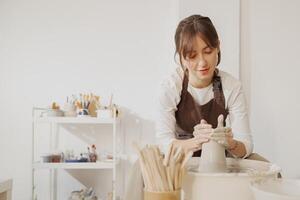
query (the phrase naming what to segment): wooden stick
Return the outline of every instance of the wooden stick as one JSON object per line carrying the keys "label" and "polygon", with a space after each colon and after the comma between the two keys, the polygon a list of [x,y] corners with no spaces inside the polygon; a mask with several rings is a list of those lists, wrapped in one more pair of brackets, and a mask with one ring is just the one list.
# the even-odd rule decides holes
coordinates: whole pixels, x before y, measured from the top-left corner
{"label": "wooden stick", "polygon": [[151,158],[151,165],[152,163],[151,169],[152,167],[154,177],[157,184],[157,187],[158,191],[165,191],[165,190],[162,178],[162,173],[159,167],[158,158],[156,155],[155,150],[153,147],[154,146],[149,146],[147,150],[149,158]]}
{"label": "wooden stick", "polygon": [[149,190],[153,190],[153,188],[151,186],[151,181],[148,173],[146,169],[146,165],[144,157],[141,150],[140,150],[139,146],[135,143],[133,143],[133,146],[136,150],[139,156],[139,161],[140,165],[143,178],[145,186],[146,189]]}
{"label": "wooden stick", "polygon": [[188,152],[184,159],[181,165],[181,168],[184,168],[187,163],[191,157],[192,157],[193,153],[191,150],[189,153]]}
{"label": "wooden stick", "polygon": [[176,148],[178,147],[173,146],[171,153],[171,155],[169,161],[170,171],[173,187],[174,191],[176,188],[175,184],[176,176],[176,160],[177,158],[175,157],[179,156],[180,148],[181,147]]}
{"label": "wooden stick", "polygon": [[177,163],[182,152],[182,148],[181,147],[177,148],[177,149],[174,155],[174,158],[176,162]]}
{"label": "wooden stick", "polygon": [[180,168],[179,171],[179,188],[183,187],[182,186],[183,177],[184,177],[186,169],[184,168]]}
{"label": "wooden stick", "polygon": [[177,190],[181,188],[181,178],[180,180],[181,173],[180,175],[181,169],[180,170],[181,166],[181,162],[182,163],[184,158],[184,154],[182,150],[183,149],[179,149],[178,153],[175,158],[176,163],[175,174],[175,190]]}
{"label": "wooden stick", "polygon": [[175,166],[175,172],[174,185],[174,189],[177,190],[179,189],[179,177],[180,163],[176,163]]}
{"label": "wooden stick", "polygon": [[163,158],[161,153],[160,152],[159,148],[157,146],[153,146],[156,157],[156,161],[158,165],[158,167],[160,171],[161,177],[163,184],[164,191],[168,191],[169,190],[167,176],[165,168],[163,164]]}
{"label": "wooden stick", "polygon": [[172,182],[171,174],[170,170],[170,166],[167,166],[166,169],[168,181],[169,191],[173,191],[174,190]]}
{"label": "wooden stick", "polygon": [[168,150],[165,156],[163,164],[165,165],[163,166],[168,166],[169,162],[173,147],[173,143],[170,143]]}
{"label": "wooden stick", "polygon": [[156,177],[153,172],[153,168],[152,163],[150,159],[150,157],[147,152],[147,148],[143,148],[142,153],[144,156],[146,165],[146,169],[150,177],[150,183],[149,183],[151,186],[153,190],[153,191],[157,191],[158,182],[157,181],[155,177]]}
{"label": "wooden stick", "polygon": [[171,179],[174,191],[175,189],[175,184],[174,186],[175,180],[175,164],[176,164],[174,159],[175,158],[171,157],[169,163],[170,171]]}

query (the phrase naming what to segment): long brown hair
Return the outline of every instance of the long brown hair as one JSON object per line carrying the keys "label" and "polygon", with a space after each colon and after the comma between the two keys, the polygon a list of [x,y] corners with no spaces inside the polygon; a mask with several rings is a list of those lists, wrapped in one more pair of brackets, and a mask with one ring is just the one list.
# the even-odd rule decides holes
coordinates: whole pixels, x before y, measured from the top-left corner
{"label": "long brown hair", "polygon": [[[209,17],[207,17],[199,15],[192,15],[184,19],[178,24],[175,35],[175,42],[176,46],[175,57],[177,53],[178,54],[180,59],[180,63],[183,68],[182,59],[183,56],[184,60],[187,56],[189,54],[193,51],[194,47],[193,47],[196,36],[200,36],[205,42],[208,46],[214,48],[218,48],[219,46],[219,38],[216,30],[212,22]],[[221,57],[221,51],[219,50],[218,54],[218,58],[217,65],[220,63]]]}

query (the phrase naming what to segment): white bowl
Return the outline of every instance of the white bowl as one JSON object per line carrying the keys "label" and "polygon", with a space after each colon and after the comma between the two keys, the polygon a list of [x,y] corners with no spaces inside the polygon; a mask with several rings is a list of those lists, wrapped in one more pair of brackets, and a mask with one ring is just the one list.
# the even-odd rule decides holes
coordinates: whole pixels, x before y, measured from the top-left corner
{"label": "white bowl", "polygon": [[64,116],[64,112],[62,110],[52,109],[48,109],[50,110],[46,111],[48,117],[60,117]]}
{"label": "white bowl", "polygon": [[259,181],[254,182],[251,184],[251,188],[255,197],[256,200],[300,200],[300,180],[284,179],[279,179],[275,180]]}

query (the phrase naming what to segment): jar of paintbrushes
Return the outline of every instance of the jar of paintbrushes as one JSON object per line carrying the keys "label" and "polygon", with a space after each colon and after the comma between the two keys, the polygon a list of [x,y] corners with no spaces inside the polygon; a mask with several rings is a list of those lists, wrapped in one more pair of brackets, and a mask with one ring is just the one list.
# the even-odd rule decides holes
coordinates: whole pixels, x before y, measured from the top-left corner
{"label": "jar of paintbrushes", "polygon": [[76,97],[75,104],[77,111],[78,116],[90,116],[95,117],[96,115],[96,113],[97,105],[101,103],[99,101],[100,97],[95,95],[91,94],[80,94],[78,99]]}

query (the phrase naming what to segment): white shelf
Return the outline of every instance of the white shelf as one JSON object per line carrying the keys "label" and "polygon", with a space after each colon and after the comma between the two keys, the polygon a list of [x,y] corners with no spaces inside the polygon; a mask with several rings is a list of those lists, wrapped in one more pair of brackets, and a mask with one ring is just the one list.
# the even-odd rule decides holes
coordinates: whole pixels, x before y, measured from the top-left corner
{"label": "white shelf", "polygon": [[108,161],[106,162],[102,162],[90,163],[92,162],[84,163],[43,163],[37,162],[33,163],[33,168],[36,169],[113,169],[114,165],[114,162],[112,161]]}
{"label": "white shelf", "polygon": [[[8,191],[12,189],[12,179],[8,179],[6,180],[0,179],[0,193],[3,193]],[[0,199],[2,199],[1,197]]]}
{"label": "white shelf", "polygon": [[112,124],[118,121],[114,118],[105,118],[87,117],[38,117],[34,119],[35,124],[36,123],[51,123],[70,124]]}
{"label": "white shelf", "polygon": [[[49,196],[50,200],[57,200],[58,182],[58,170],[63,170],[74,169],[78,170],[95,169],[95,174],[97,170],[112,170],[112,192],[113,196],[112,199],[115,200],[116,198],[116,181],[117,177],[116,174],[117,166],[123,158],[122,156],[118,157],[117,155],[116,148],[117,139],[119,131],[119,126],[121,123],[121,119],[116,116],[116,110],[113,117],[109,118],[99,118],[87,116],[69,117],[43,116],[40,114],[44,114],[47,109],[41,108],[33,108],[32,117],[33,126],[32,133],[32,167],[33,171],[32,176],[32,199],[38,195],[37,189],[36,189],[39,182],[36,181],[36,176],[35,172],[39,170],[50,170],[49,177],[49,191],[50,189]],[[35,160],[33,159],[37,157],[36,152],[37,145],[39,141],[40,137],[36,137],[41,131],[38,127],[43,124],[47,124],[51,125],[42,128],[49,128],[49,151],[51,152],[59,148],[65,148],[60,146],[60,139],[59,135],[60,131],[59,125],[64,124],[72,126],[89,125],[104,125],[111,126],[111,133],[112,141],[109,143],[112,143],[112,153],[114,160],[102,160],[95,163],[88,162],[76,163],[47,163],[39,162],[39,159]],[[104,127],[100,126],[102,127],[97,127],[97,130]]]}

